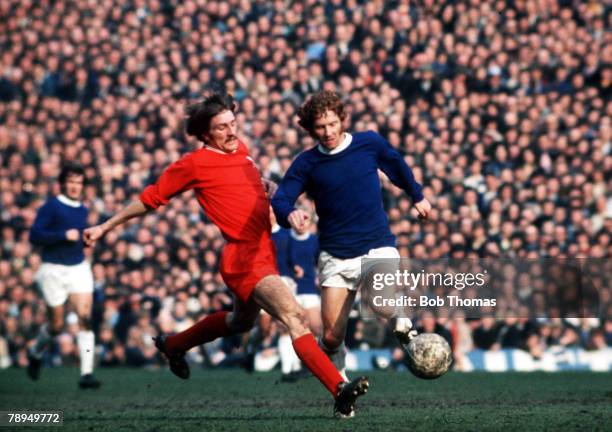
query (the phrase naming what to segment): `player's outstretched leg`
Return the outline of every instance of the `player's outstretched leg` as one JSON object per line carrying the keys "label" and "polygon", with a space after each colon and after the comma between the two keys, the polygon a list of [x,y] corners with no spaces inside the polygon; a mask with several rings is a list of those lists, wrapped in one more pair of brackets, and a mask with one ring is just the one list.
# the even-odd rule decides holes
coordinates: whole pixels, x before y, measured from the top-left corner
{"label": "player's outstretched leg", "polygon": [[367,377],[362,376],[351,381],[340,384],[338,394],[337,393],[334,409],[334,415],[338,418],[351,418],[355,416],[355,402],[358,397],[367,393],[369,386],[369,382]]}
{"label": "player's outstretched leg", "polygon": [[393,332],[399,342],[403,347],[407,346],[411,339],[417,335],[417,331],[413,329],[412,321],[408,318],[395,318],[395,322],[391,321]]}
{"label": "player's outstretched leg", "polygon": [[189,366],[185,359],[185,353],[191,348],[225,336],[230,333],[226,323],[228,312],[216,312],[206,317],[184,331],[174,335],[169,336],[165,335],[160,335],[154,339],[156,348],[166,357],[169,363],[171,371],[178,377],[182,379],[188,379],[190,375],[190,371]]}
{"label": "player's outstretched leg", "polygon": [[[333,396],[336,401],[335,412],[340,408],[344,414],[343,418],[354,416],[354,407],[356,399],[367,391],[367,378],[360,378],[347,384],[326,354],[320,348],[308,327],[304,309],[300,307],[294,297],[278,276],[267,276],[258,283],[252,295],[252,299],[267,312],[286,326],[291,336],[295,352],[303,363],[319,380]],[[345,385],[351,385],[345,390]],[[348,412],[349,406],[353,411]]]}
{"label": "player's outstretched leg", "polygon": [[184,331],[170,336],[161,335],[154,339],[156,348],[165,355],[170,364],[171,371],[180,378],[185,379],[190,378],[189,366],[185,359],[185,353],[192,348],[212,341],[218,338],[248,331],[252,328],[260,310],[256,304],[243,302],[239,299],[235,299],[233,312],[217,312],[209,315]]}
{"label": "player's outstretched leg", "polygon": [[170,351],[167,346],[167,340],[168,336],[164,334],[161,334],[156,337],[153,337],[155,347],[165,356],[169,363],[170,370],[178,377],[182,379],[188,379],[190,375],[190,371],[189,366],[185,359],[185,352]]}

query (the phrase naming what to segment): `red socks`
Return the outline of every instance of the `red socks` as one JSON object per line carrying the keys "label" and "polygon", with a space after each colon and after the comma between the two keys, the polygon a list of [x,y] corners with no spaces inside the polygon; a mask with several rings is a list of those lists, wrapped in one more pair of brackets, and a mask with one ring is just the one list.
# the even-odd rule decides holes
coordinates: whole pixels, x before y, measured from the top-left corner
{"label": "red socks", "polygon": [[184,331],[172,336],[168,336],[166,340],[166,346],[170,352],[185,352],[195,346],[201,345],[205,343],[210,342],[220,337],[224,337],[230,334],[229,330],[226,323],[226,317],[229,312],[216,312],[206,317]]}
{"label": "red socks", "polygon": [[[183,332],[170,336],[165,340],[169,352],[185,352],[194,347],[231,334],[225,321],[228,312],[216,312],[204,318]],[[294,340],[293,345],[296,353],[305,365],[321,382],[335,398],[337,391],[338,384],[345,381],[328,357],[320,348],[312,334],[308,333]]]}
{"label": "red socks", "polygon": [[339,383],[344,382],[343,378],[328,357],[323,352],[318,345],[313,335],[309,333],[294,340],[293,345],[295,352],[305,365],[321,382],[330,392],[334,398],[337,396],[337,388]]}

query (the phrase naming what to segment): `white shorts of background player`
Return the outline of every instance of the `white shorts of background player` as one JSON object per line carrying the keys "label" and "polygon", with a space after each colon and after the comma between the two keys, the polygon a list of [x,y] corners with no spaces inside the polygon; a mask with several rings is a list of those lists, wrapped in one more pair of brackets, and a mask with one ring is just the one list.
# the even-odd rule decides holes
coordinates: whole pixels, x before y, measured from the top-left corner
{"label": "white shorts of background player", "polygon": [[50,263],[42,263],[36,275],[36,279],[47,305],[51,307],[56,307],[64,304],[70,294],[81,293],[93,293],[94,285],[93,276],[90,263],[86,260],[76,265],[66,265]]}
{"label": "white shorts of background player", "polygon": [[308,309],[318,307],[321,305],[320,295],[315,293],[305,294],[297,294],[297,284],[295,280],[290,277],[286,276],[281,276],[281,278],[290,291],[295,296],[297,301],[303,308]]}

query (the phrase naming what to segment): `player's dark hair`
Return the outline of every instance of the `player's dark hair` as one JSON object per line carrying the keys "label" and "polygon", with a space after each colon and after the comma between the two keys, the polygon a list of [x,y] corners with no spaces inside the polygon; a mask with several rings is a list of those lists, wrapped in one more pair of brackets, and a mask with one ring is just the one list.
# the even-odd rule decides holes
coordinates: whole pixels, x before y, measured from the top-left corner
{"label": "player's dark hair", "polygon": [[85,171],[83,167],[79,164],[75,162],[68,162],[63,165],[59,175],[58,180],[61,185],[64,185],[69,177],[73,175],[83,176],[84,181],[85,179]]}
{"label": "player's dark hair", "polygon": [[186,109],[187,118],[185,127],[187,135],[193,136],[203,141],[202,135],[209,131],[211,119],[215,116],[227,110],[235,113],[236,105],[232,96],[223,91],[215,91],[199,102],[189,105]]}
{"label": "player's dark hair", "polygon": [[332,111],[336,113],[341,121],[344,121],[346,117],[345,107],[339,94],[335,92],[326,90],[317,92],[310,97],[308,99],[300,108],[298,111],[298,124],[308,132],[312,137],[314,130],[314,124],[317,119],[324,115],[327,110]]}

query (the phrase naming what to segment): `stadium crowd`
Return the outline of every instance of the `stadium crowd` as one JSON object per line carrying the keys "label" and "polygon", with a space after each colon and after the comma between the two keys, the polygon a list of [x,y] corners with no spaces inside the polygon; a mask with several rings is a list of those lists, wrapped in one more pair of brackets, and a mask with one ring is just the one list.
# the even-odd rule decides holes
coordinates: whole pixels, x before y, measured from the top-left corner
{"label": "stadium crowd", "polygon": [[[36,211],[49,195],[60,193],[56,179],[63,161],[78,161],[86,168],[85,202],[90,210],[89,225],[98,223],[153,182],[165,166],[199,145],[183,134],[183,108],[213,82],[223,86],[239,101],[240,134],[265,177],[280,179],[296,154],[314,143],[295,123],[296,109],[308,94],[320,89],[338,90],[349,103],[350,130],[377,130],[406,157],[434,210],[426,223],[411,216],[409,199],[383,178],[385,204],[401,256],[423,259],[474,257],[611,257],[612,249],[612,7],[596,1],[544,0],[471,1],[370,1],[116,0],[93,2],[10,0],[0,2],[0,367],[26,365],[26,345],[45,318],[44,304],[35,287],[35,274],[41,259],[27,239]],[[90,253],[96,283],[94,313],[100,365],[154,365],[160,362],[150,336],[185,329],[211,310],[229,309],[232,300],[218,273],[219,252],[224,241],[189,193],[171,201],[166,212],[152,213],[103,238]],[[612,345],[612,309],[606,309],[598,319],[568,321],[514,319],[438,320],[426,315],[417,320],[419,329],[445,334],[457,354],[478,348],[520,347],[537,356],[550,344],[596,349]],[[395,342],[378,321],[363,321],[356,314],[350,322],[348,348],[389,346]],[[242,340],[225,339],[194,353],[194,359],[211,365],[232,364],[242,355]],[[70,363],[78,353],[74,340],[76,318],[71,315],[51,360]]]}

